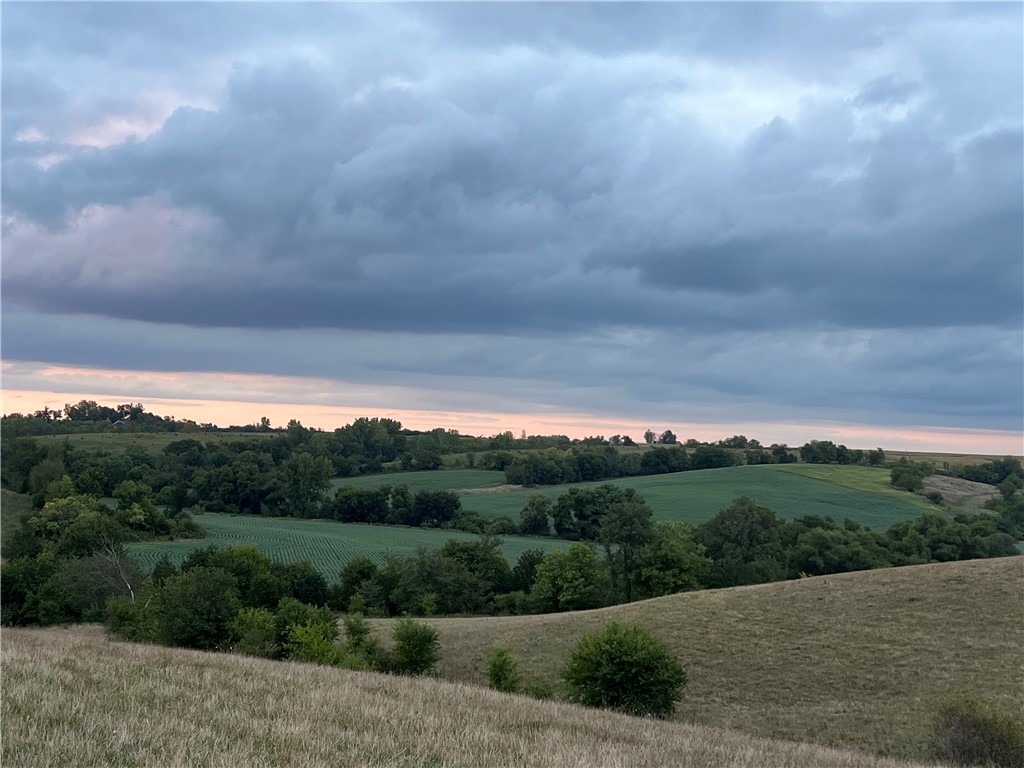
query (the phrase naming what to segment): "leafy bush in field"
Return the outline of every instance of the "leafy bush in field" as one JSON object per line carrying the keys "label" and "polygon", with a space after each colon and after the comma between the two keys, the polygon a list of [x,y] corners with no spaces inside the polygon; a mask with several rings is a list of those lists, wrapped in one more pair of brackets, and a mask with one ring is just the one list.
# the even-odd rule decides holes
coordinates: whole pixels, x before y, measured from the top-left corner
{"label": "leafy bush in field", "polygon": [[651,715],[663,718],[673,713],[676,701],[680,699],[687,680],[685,669],[666,644],[641,624],[612,622],[599,633],[585,635],[572,653],[562,674],[571,699],[587,706],[613,709],[636,715]]}
{"label": "leafy bush in field", "polygon": [[934,721],[931,745],[933,757],[937,760],[963,766],[984,765],[996,768],[1021,768],[1024,764],[1024,725],[1010,714],[999,711],[992,704],[974,696],[963,696],[952,699],[941,706]]}
{"label": "leafy bush in field", "polygon": [[487,659],[487,669],[490,688],[503,692],[514,693],[518,691],[520,686],[520,680],[518,672],[518,660],[507,646],[495,643],[491,648]]}
{"label": "leafy bush in field", "polygon": [[234,578],[222,569],[199,567],[167,579],[159,591],[157,621],[159,640],[168,645],[214,650],[226,646],[230,638],[229,626],[241,607]]}
{"label": "leafy bush in field", "polygon": [[393,634],[395,644],[390,661],[390,671],[401,674],[422,675],[432,673],[438,660],[440,644],[436,630],[426,625],[418,623],[407,617],[398,621]]}
{"label": "leafy bush in field", "polygon": [[270,658],[276,658],[279,651],[276,641],[276,635],[274,615],[271,611],[261,608],[243,608],[231,623],[230,630],[233,643],[232,648],[234,652],[261,657]]}

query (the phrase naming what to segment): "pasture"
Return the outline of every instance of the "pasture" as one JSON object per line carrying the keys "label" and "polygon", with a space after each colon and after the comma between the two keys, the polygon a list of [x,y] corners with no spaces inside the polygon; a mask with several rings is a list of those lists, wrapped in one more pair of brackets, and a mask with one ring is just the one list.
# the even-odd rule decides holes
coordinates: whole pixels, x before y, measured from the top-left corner
{"label": "pasture", "polygon": [[[362,555],[380,563],[390,554],[406,556],[414,553],[418,547],[441,548],[447,540],[477,540],[477,535],[447,530],[340,523],[332,521],[205,514],[194,518],[208,533],[208,538],[171,541],[150,541],[127,544],[129,553],[147,573],[165,553],[174,563],[180,563],[193,550],[214,544],[225,547],[252,543],[273,560],[291,562],[307,559],[330,581],[336,580],[342,567],[352,558]],[[568,546],[567,542],[546,538],[503,536],[502,552],[512,565],[521,553],[529,549],[549,549]]]}
{"label": "pasture", "polygon": [[366,487],[407,482],[411,488],[450,489],[458,491],[464,508],[491,518],[504,515],[518,521],[520,512],[532,494],[541,493],[555,499],[572,487],[592,487],[608,482],[639,491],[653,509],[655,519],[678,520],[699,524],[730,504],[737,496],[749,496],[757,503],[770,508],[781,518],[788,519],[808,514],[828,515],[840,523],[848,517],[876,530],[884,530],[894,522],[915,518],[921,511],[938,508],[911,493],[898,491],[888,486],[889,470],[856,466],[778,465],[757,465],[626,478],[595,482],[526,488],[502,485],[503,473],[466,470],[404,473],[358,477],[359,484]]}
{"label": "pasture", "polygon": [[[689,685],[675,719],[686,722],[734,729],[756,735],[862,750],[908,759],[925,759],[932,709],[948,694],[972,692],[996,699],[1007,713],[1024,712],[1024,674],[1019,655],[1024,643],[1024,603],[1020,598],[1024,558],[1016,557],[884,569],[737,588],[686,593],[585,612],[533,616],[427,619],[440,633],[442,654],[438,672],[449,680],[485,684],[482,660],[494,641],[504,643],[518,656],[524,681],[555,681],[571,650],[583,634],[598,630],[610,621],[641,621],[670,644],[688,669]],[[382,638],[388,634],[394,620],[372,620]]]}
{"label": "pasture", "polygon": [[374,488],[386,485],[406,484],[413,493],[422,490],[434,491],[443,490],[474,490],[483,491],[499,487],[505,483],[504,472],[468,469],[453,469],[449,470],[413,471],[335,478],[331,480],[332,490],[348,485],[360,488]]}
{"label": "pasture", "polygon": [[677,722],[638,718],[426,678],[403,678],[232,655],[109,641],[95,625],[70,628],[5,629],[2,651],[4,695],[0,701],[0,742],[2,765],[26,768],[72,765],[82,768],[156,766],[359,768],[505,768],[510,766],[629,768],[914,768],[910,764],[850,751],[753,737],[746,734]]}

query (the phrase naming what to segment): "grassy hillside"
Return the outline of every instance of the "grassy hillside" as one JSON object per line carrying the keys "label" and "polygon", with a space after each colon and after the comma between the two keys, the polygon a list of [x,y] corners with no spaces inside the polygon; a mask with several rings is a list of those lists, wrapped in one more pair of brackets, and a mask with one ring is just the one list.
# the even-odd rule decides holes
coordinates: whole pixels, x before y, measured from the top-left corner
{"label": "grassy hillside", "polygon": [[[669,642],[688,668],[690,681],[678,719],[740,730],[753,734],[846,747],[919,760],[925,755],[931,708],[947,693],[969,691],[999,698],[1010,712],[1024,708],[1024,675],[1019,658],[1024,644],[1024,601],[1020,600],[1024,558],[1008,558],[870,571],[748,587],[683,594],[588,612],[520,617],[430,620],[440,632],[443,656],[439,669],[444,677],[458,681],[483,682],[482,659],[494,641],[506,642],[519,657],[525,679],[554,681],[569,652],[583,633],[597,630],[612,620],[641,621]],[[375,623],[382,632],[391,625],[383,620]]]}
{"label": "grassy hillside", "polygon": [[[326,520],[306,520],[206,514],[194,518],[209,533],[208,538],[199,540],[153,541],[128,544],[129,551],[148,572],[164,553],[174,562],[180,563],[192,550],[215,544],[226,546],[251,543],[273,559],[286,562],[308,559],[330,580],[335,580],[342,567],[353,557],[361,555],[380,562],[389,554],[410,555],[420,546],[437,549],[450,539],[477,540],[476,534],[444,530],[340,523]],[[568,546],[567,542],[545,538],[503,536],[502,551],[512,564],[527,549],[548,549]]]}
{"label": "grassy hillside", "polygon": [[458,490],[471,489],[481,492],[495,488],[505,483],[505,472],[468,469],[452,469],[450,470],[418,471],[340,478],[336,478],[331,481],[334,488],[350,485],[360,488],[374,488],[384,485],[406,484],[413,493],[420,490]]}
{"label": "grassy hillside", "polygon": [[[888,486],[889,470],[856,466],[764,465],[735,467],[620,479],[606,482],[635,489],[645,497],[658,519],[682,520],[696,524],[708,519],[739,496],[747,495],[787,519],[808,514],[830,515],[839,522],[850,517],[876,530],[883,530],[896,521],[915,518],[923,509],[935,509],[930,504],[910,493],[896,491]],[[459,490],[464,508],[492,517],[505,514],[515,520],[531,494],[543,493],[555,499],[574,485],[564,485],[527,488],[500,485],[502,473],[466,470],[368,476],[356,479],[363,487],[408,482],[411,487],[449,488]],[[576,487],[589,487],[602,483],[579,483]]]}
{"label": "grassy hillside", "polygon": [[4,631],[2,670],[4,686],[0,724],[3,765],[32,768],[57,765],[130,767],[139,766],[285,766],[365,768],[503,768],[507,766],[672,768],[898,768],[911,766],[856,753],[757,738],[721,730],[625,716],[425,679],[406,679],[236,656],[109,642],[97,628]]}

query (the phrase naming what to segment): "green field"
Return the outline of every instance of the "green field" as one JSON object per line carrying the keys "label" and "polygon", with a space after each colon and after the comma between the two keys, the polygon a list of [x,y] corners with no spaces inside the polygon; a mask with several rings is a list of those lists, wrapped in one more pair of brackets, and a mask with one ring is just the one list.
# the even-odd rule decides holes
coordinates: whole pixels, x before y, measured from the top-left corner
{"label": "green field", "polygon": [[486,489],[497,487],[505,483],[505,473],[496,471],[467,469],[454,469],[450,470],[418,471],[392,473],[336,478],[331,481],[334,489],[349,485],[359,488],[374,488],[384,485],[406,484],[413,493],[422,490],[436,491],[441,490]]}
{"label": "green field", "polygon": [[[381,563],[388,554],[411,555],[420,545],[433,549],[440,548],[448,539],[477,540],[478,536],[468,533],[443,530],[341,523],[332,521],[207,514],[193,518],[208,531],[208,538],[200,540],[156,541],[127,544],[130,553],[147,572],[165,553],[174,562],[179,563],[193,550],[214,544],[228,546],[251,543],[271,558],[283,562],[292,562],[307,559],[331,581],[336,580],[340,570],[351,558],[362,555]],[[503,537],[502,551],[512,565],[523,551],[540,548],[545,550],[568,546],[567,542],[546,538],[518,537]]]}
{"label": "green field", "polygon": [[[656,519],[681,520],[696,524],[707,520],[739,496],[748,496],[786,520],[808,514],[828,515],[841,523],[847,516],[875,530],[884,530],[897,521],[915,518],[924,510],[937,508],[917,496],[890,488],[888,469],[856,466],[759,465],[696,471],[602,481],[637,490],[651,506]],[[572,487],[594,487],[602,482],[527,488],[502,485],[503,473],[468,470],[456,470],[367,476],[335,482],[371,487],[405,481],[414,490],[421,488],[458,490],[465,509],[490,517],[505,515],[518,522],[520,511],[532,494],[543,493],[554,499]]]}

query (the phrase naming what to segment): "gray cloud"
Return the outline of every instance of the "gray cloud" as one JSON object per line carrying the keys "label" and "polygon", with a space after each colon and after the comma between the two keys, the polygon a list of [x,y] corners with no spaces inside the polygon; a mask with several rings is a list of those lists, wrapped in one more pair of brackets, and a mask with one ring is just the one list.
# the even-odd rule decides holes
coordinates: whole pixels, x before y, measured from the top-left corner
{"label": "gray cloud", "polygon": [[[1019,343],[1024,299],[1024,162],[1021,119],[1020,8],[769,4],[294,6],[42,4],[4,9],[3,280],[5,356],[118,366],[217,369],[344,375],[314,354],[229,355],[230,345],[269,331],[291,340],[399,337],[386,360],[362,368],[368,382],[424,374],[501,380],[508,391],[537,380],[541,391],[590,392],[612,404],[755,403],[873,413],[1017,428],[1021,420],[1021,358],[1005,351]],[[105,328],[171,328],[163,347],[85,344],[76,333],[84,318]],[[824,355],[865,345],[868,351],[836,361],[828,387],[810,385]],[[513,351],[529,371],[512,370],[488,345]],[[685,361],[654,380],[646,373],[666,358]],[[1005,396],[980,399],[983,382],[996,380]],[[619,335],[630,342],[605,348],[593,340]],[[176,333],[193,340],[186,350],[172,341]]]}

